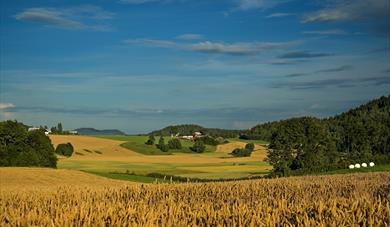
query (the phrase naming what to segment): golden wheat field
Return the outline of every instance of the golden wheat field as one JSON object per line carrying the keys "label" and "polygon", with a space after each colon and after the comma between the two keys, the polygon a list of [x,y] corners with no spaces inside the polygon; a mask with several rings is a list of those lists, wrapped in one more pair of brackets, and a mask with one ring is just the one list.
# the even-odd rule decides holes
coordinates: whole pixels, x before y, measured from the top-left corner
{"label": "golden wheat field", "polygon": [[[390,214],[390,173],[365,173],[344,175],[295,177],[279,179],[266,179],[246,181],[217,183],[155,184],[110,184],[90,183],[90,185],[73,183],[66,186],[59,184],[46,185],[48,190],[40,190],[34,187],[34,183],[30,180],[24,182],[23,178],[19,178],[18,186],[21,190],[10,187],[7,181],[14,176],[28,174],[26,168],[11,173],[6,168],[1,170],[2,174],[0,204],[0,226],[7,226],[192,226],[272,226],[276,225],[289,226],[295,225],[306,226],[389,226]],[[38,180],[46,173],[35,173]],[[62,177],[60,172],[56,177]],[[83,176],[80,181],[84,180]]]}

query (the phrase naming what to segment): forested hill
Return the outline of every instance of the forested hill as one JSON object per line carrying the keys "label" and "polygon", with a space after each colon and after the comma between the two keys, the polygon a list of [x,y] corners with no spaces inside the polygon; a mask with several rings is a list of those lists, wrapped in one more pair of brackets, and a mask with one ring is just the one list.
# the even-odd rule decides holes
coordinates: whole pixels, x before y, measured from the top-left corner
{"label": "forested hill", "polygon": [[162,129],[151,132],[149,135],[153,135],[157,136],[161,135],[166,136],[179,133],[181,135],[191,135],[195,132],[200,132],[214,137],[218,137],[220,136],[226,138],[232,138],[236,137],[245,131],[241,130],[229,130],[225,129],[209,128],[205,128],[201,126],[193,124],[182,124],[184,125],[179,125],[169,126]]}
{"label": "forested hill", "polygon": [[83,135],[125,135],[127,134],[119,130],[115,129],[98,130],[93,128],[79,128],[74,130],[78,132],[78,134]]}
{"label": "forested hill", "polygon": [[323,171],[336,168],[345,168],[352,163],[361,163],[373,161],[378,164],[390,164],[390,96],[384,96],[366,104],[346,112],[327,119],[320,119],[309,117],[294,118],[286,120],[259,125],[253,128],[246,134],[240,137],[249,139],[258,138],[270,141],[268,159],[274,168],[274,173],[280,175],[288,175],[292,171],[304,172]]}
{"label": "forested hill", "polygon": [[[330,118],[320,120],[330,125],[334,125],[331,128],[337,127],[335,125],[340,126],[347,127],[347,125],[378,127],[381,128],[385,127],[389,128],[390,114],[390,95],[386,96],[383,96],[358,107]],[[286,120],[276,121],[257,125],[241,135],[241,139],[259,139],[263,140],[270,141],[273,133],[282,125],[292,120],[291,118]]]}
{"label": "forested hill", "polygon": [[343,121],[350,118],[359,119],[373,120],[374,119],[382,121],[387,119],[388,121],[390,114],[389,116],[390,110],[390,95],[386,96],[383,96],[378,99],[373,100],[356,108],[350,110],[346,112],[340,114],[333,117],[329,118],[330,121],[336,120],[338,121],[342,120]]}
{"label": "forested hill", "polygon": [[383,162],[386,160],[390,161],[390,96],[384,96],[359,107],[331,118],[325,120],[329,126],[330,130],[337,142],[337,147],[339,151],[343,151],[348,153],[352,153],[356,156],[373,155],[381,159],[377,161]]}

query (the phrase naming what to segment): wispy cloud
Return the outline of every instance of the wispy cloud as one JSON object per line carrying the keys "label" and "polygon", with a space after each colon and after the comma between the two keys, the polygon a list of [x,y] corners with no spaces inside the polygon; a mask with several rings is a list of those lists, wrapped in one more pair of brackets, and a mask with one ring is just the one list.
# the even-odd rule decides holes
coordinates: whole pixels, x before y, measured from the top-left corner
{"label": "wispy cloud", "polygon": [[324,1],[328,4],[325,9],[320,10],[309,14],[305,16],[302,22],[307,23],[339,21],[346,21],[365,20],[378,19],[382,20],[388,18],[390,14],[390,4],[388,0],[356,0],[352,1],[346,0],[341,0],[339,1]]}
{"label": "wispy cloud", "polygon": [[195,34],[190,33],[186,34],[183,34],[176,37],[176,39],[183,40],[198,40],[203,39],[203,35],[199,34]]}
{"label": "wispy cloud", "polygon": [[133,4],[137,5],[142,4],[154,2],[158,2],[162,0],[119,0],[120,3],[129,4]]}
{"label": "wispy cloud", "polygon": [[[42,7],[38,8],[29,8],[15,15],[16,20],[31,22],[47,26],[60,28],[64,29],[79,30],[85,30],[106,31],[110,30],[111,26],[102,22],[113,18],[114,14],[110,12],[106,11],[101,8],[97,6],[89,5],[78,6],[80,7],[66,8],[46,8]],[[88,23],[84,22],[88,20]]]}
{"label": "wispy cloud", "polygon": [[247,11],[247,10],[262,9],[266,9],[274,7],[277,5],[278,5],[286,2],[290,0],[281,0],[277,1],[273,0],[237,0],[237,5],[236,10]]}
{"label": "wispy cloud", "polygon": [[270,86],[273,88],[279,88],[300,89],[317,89],[329,87],[340,87],[338,88],[353,87],[362,84],[367,83],[374,86],[388,86],[390,83],[390,76],[380,76],[376,77],[353,78],[344,78],[328,79],[312,81],[282,81],[274,83]]}
{"label": "wispy cloud", "polygon": [[191,50],[199,52],[210,53],[226,54],[233,55],[249,55],[258,54],[268,50],[283,49],[291,45],[293,43],[282,43],[260,42],[253,42],[229,43],[225,43],[205,41],[207,42],[204,42],[193,44],[190,47]]}
{"label": "wispy cloud", "polygon": [[353,67],[349,65],[344,65],[339,67],[326,69],[316,71],[315,73],[330,73],[337,72],[346,71],[352,69]]}
{"label": "wispy cloud", "polygon": [[299,77],[304,76],[309,74],[306,73],[293,73],[285,75],[285,77],[291,77],[289,78],[294,77]]}
{"label": "wispy cloud", "polygon": [[333,73],[345,71],[352,69],[353,67],[349,65],[343,65],[343,66],[332,68],[325,69],[319,70],[313,72],[297,73],[291,73],[284,76],[285,77],[290,78],[306,76],[318,73]]}
{"label": "wispy cloud", "polygon": [[268,18],[278,18],[292,16],[296,14],[288,13],[275,13],[271,14],[265,17]]}
{"label": "wispy cloud", "polygon": [[127,4],[138,5],[152,3],[160,3],[164,4],[173,3],[180,3],[189,1],[191,0],[119,0],[118,2],[123,4]]}
{"label": "wispy cloud", "polygon": [[16,107],[15,106],[15,105],[11,103],[0,103],[0,110],[4,110],[12,108]]}
{"label": "wispy cloud", "polygon": [[298,58],[311,58],[324,57],[331,56],[334,54],[326,53],[314,53],[306,51],[295,51],[293,52],[289,52],[279,56],[279,58],[291,59]]}
{"label": "wispy cloud", "polygon": [[371,23],[371,27],[375,33],[380,34],[384,34],[388,37],[390,30],[390,1],[386,0],[356,0],[352,1],[348,0],[341,0],[337,1],[327,0],[329,1],[324,1],[325,3],[324,9],[315,12],[309,13],[305,15],[302,21],[304,23],[336,22],[355,22],[359,21],[362,22]]}
{"label": "wispy cloud", "polygon": [[0,103],[0,120],[8,120],[14,118],[14,113],[12,111],[16,106],[14,104],[10,103]]}
{"label": "wispy cloud", "polygon": [[241,42],[231,43],[219,42],[207,41],[195,43],[182,43],[166,40],[142,39],[130,39],[125,41],[125,43],[142,45],[155,47],[166,48],[172,48],[198,52],[205,53],[217,54],[236,55],[254,55],[259,54],[263,52],[278,49],[285,49],[298,43],[297,41],[285,42],[275,43],[277,42]]}
{"label": "wispy cloud", "polygon": [[308,62],[308,60],[291,60],[281,59],[279,60],[275,60],[268,62],[268,64],[273,65],[281,66],[286,65],[292,65]]}
{"label": "wispy cloud", "polygon": [[304,31],[303,34],[314,35],[346,35],[347,33],[346,31],[339,29],[333,29],[329,30],[322,30],[308,31]]}

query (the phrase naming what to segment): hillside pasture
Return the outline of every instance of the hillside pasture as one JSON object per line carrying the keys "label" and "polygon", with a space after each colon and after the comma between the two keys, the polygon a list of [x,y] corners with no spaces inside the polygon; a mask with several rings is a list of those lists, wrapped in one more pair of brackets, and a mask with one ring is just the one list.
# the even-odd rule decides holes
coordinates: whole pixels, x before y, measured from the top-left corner
{"label": "hillside pasture", "polygon": [[[51,135],[50,137],[54,145],[71,142],[76,152],[69,158],[61,158],[58,163],[59,168],[82,170],[100,175],[113,176],[113,173],[121,174],[119,173],[131,172],[137,175],[145,175],[151,173],[159,173],[192,178],[221,179],[232,178],[243,178],[253,176],[265,175],[271,168],[268,164],[263,161],[267,150],[263,147],[257,146],[251,157],[237,158],[230,155],[229,148],[245,146],[245,143],[237,142],[233,142],[229,146],[228,144],[220,145],[216,148],[216,152],[211,152],[199,154],[195,153],[173,153],[169,155],[144,155],[121,146],[126,141],[84,136],[67,136]],[[137,138],[141,142],[145,138]],[[95,153],[97,149],[101,154]],[[78,152],[83,155],[75,153]]]}

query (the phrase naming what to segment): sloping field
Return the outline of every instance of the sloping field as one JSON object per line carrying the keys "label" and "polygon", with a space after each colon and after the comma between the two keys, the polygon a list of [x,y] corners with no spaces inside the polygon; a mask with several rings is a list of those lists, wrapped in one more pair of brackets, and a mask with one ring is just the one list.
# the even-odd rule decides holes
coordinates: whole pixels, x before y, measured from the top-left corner
{"label": "sloping field", "polygon": [[257,161],[263,161],[266,150],[260,146],[256,145],[257,150],[253,153],[252,157],[234,158],[227,154],[231,152],[230,148],[234,147],[244,147],[246,144],[239,142],[232,142],[234,145],[227,144],[218,146],[217,152],[213,153],[197,154],[190,154],[178,153],[170,155],[157,155],[151,156],[143,155],[119,146],[124,142],[114,140],[84,136],[74,136],[52,135],[50,137],[54,146],[56,146],[61,143],[71,142],[75,149],[75,152],[69,160],[78,160],[125,161],[139,163],[199,163],[197,164],[206,163],[244,162]]}
{"label": "sloping field", "polygon": [[7,190],[37,189],[41,190],[45,189],[50,190],[54,187],[66,187],[73,185],[83,187],[100,187],[115,186],[128,184],[127,182],[114,180],[74,170],[39,168],[6,167],[0,168],[0,191]]}
{"label": "sloping field", "polygon": [[50,135],[50,139],[55,147],[61,143],[66,143],[70,142],[73,146],[76,152],[77,152],[83,155],[74,155],[74,157],[81,156],[78,158],[82,158],[82,156],[86,156],[89,158],[110,157],[135,156],[140,156],[140,154],[121,147],[122,141],[112,140],[108,139],[85,136],[60,135]]}
{"label": "sloping field", "polygon": [[[244,148],[247,143],[243,142],[236,141],[232,141],[226,144],[218,145],[217,148],[216,152],[224,153],[226,154],[231,153],[234,149],[239,148]],[[265,146],[263,145],[255,144],[255,148],[253,153],[252,153],[251,157],[256,159],[257,160],[263,160],[265,159],[267,154],[267,150]]]}
{"label": "sloping field", "polygon": [[[27,172],[15,172],[20,174],[20,190],[11,189],[8,183],[2,183],[2,188],[4,192],[0,194],[0,226],[389,226],[390,214],[390,172],[376,173],[369,173],[323,176],[312,176],[216,183],[151,184],[147,185],[135,184],[123,186],[101,188],[97,183],[81,188],[78,183],[62,187],[49,186],[50,191],[38,190],[29,186],[32,180],[23,181],[23,175]],[[51,170],[41,174],[50,174]],[[49,179],[47,183],[55,182]]]}
{"label": "sloping field", "polygon": [[[268,172],[271,168],[267,163],[263,162],[266,152],[265,147],[256,145],[256,151],[254,151],[251,157],[236,158],[228,154],[236,147],[244,147],[245,143],[233,141],[232,143],[222,145],[218,147],[216,152],[198,154],[196,153],[175,153],[171,155],[144,155],[119,146],[126,141],[115,140],[84,136],[73,136],[51,135],[50,137],[54,145],[70,142],[74,146],[75,151],[71,158],[61,158],[58,163],[59,168],[82,170],[103,175],[109,173],[120,173],[131,172],[140,175],[145,175],[151,173],[158,173],[181,176],[191,178],[208,178],[206,179],[237,178],[262,175]],[[110,177],[116,177],[111,174]]]}

